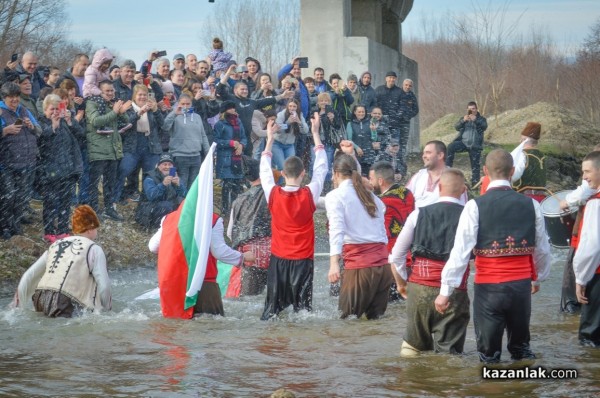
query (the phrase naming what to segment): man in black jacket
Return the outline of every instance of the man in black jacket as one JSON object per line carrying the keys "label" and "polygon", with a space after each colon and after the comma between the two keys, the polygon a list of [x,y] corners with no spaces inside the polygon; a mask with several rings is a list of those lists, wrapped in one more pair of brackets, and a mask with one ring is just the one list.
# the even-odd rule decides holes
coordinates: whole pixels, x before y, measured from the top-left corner
{"label": "man in black jacket", "polygon": [[398,139],[400,143],[400,150],[398,154],[401,170],[401,174],[406,175],[407,168],[406,163],[407,148],[410,125],[410,120],[417,115],[419,111],[417,98],[412,90],[413,86],[413,82],[409,79],[404,79],[402,89],[396,85],[397,80],[397,76],[395,72],[391,71],[386,74],[386,84],[379,86],[376,90],[377,106],[382,109],[383,115],[388,117],[389,126],[392,138]]}
{"label": "man in black jacket", "polygon": [[468,103],[467,114],[456,123],[455,128],[459,133],[452,143],[449,144],[446,160],[446,166],[452,167],[455,153],[468,151],[471,165],[471,186],[476,185],[480,179],[480,160],[483,147],[483,135],[487,127],[487,120],[478,112],[478,108],[476,102],[472,101]]}
{"label": "man in black jacket", "polygon": [[83,89],[84,75],[86,70],[90,63],[88,55],[80,53],[74,57],[72,67],[63,74],[56,83],[56,87],[60,87],[60,84],[66,79],[72,80],[76,85],[76,96],[75,101],[77,105],[81,105],[83,102],[83,94],[82,96]]}

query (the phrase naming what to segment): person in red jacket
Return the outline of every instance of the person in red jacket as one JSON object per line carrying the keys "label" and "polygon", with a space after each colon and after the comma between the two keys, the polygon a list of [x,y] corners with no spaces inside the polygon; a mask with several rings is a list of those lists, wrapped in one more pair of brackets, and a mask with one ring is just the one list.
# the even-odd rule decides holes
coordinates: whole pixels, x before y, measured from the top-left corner
{"label": "person in red jacket", "polygon": [[327,170],[327,158],[319,134],[320,123],[319,115],[315,113],[312,122],[312,133],[315,145],[315,159],[311,183],[306,186],[301,186],[305,173],[304,164],[300,158],[292,156],[285,160],[282,174],[285,180],[285,187],[275,185],[271,165],[272,155],[271,151],[274,141],[274,122],[270,121],[267,126],[267,141],[265,150],[261,156],[260,171],[261,182],[272,216],[272,226],[271,255],[267,275],[267,295],[261,320],[267,320],[276,316],[291,304],[296,312],[302,309],[312,311],[312,295],[314,268],[314,243],[315,237],[313,215],[322,190]]}

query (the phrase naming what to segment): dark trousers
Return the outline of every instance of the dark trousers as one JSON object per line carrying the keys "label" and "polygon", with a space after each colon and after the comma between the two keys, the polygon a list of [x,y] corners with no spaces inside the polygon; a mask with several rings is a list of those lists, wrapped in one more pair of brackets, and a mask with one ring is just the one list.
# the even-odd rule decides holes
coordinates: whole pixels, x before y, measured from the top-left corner
{"label": "dark trousers", "polygon": [[575,313],[580,309],[581,305],[577,299],[575,287],[576,283],[573,267],[573,260],[576,250],[575,248],[570,248],[564,268],[563,274],[560,309],[563,312]]}
{"label": "dark trousers", "polygon": [[461,141],[454,141],[447,147],[446,164],[448,167],[452,167],[454,159],[455,153],[468,152],[470,161],[471,169],[471,184],[474,185],[478,183],[480,179],[480,163],[482,148],[469,148]]}
{"label": "dark trousers", "polygon": [[458,354],[463,352],[464,344],[466,337],[466,331],[470,317],[469,309],[470,305],[468,294],[463,290],[455,289],[450,297],[450,306],[443,315],[438,313],[435,308],[434,302],[439,293],[440,288],[408,282],[408,297],[406,301],[406,315],[407,321],[406,332],[403,338],[410,345],[421,351],[431,351]]}
{"label": "dark trousers", "polygon": [[103,180],[103,191],[104,207],[107,208],[111,207],[113,202],[113,193],[117,177],[118,160],[99,160],[90,162],[90,176],[89,199],[89,204],[98,214],[99,210],[99,191],[98,187],[101,177]]}
{"label": "dark trousers", "polygon": [[4,197],[2,201],[4,208],[0,209],[0,216],[3,220],[2,223],[6,229],[10,229],[15,234],[20,228],[20,222],[28,205],[31,198],[31,183],[34,173],[34,166],[30,166],[22,169],[13,169],[6,166],[0,173],[0,183]]}
{"label": "dark trousers", "polygon": [[501,357],[504,329],[506,329],[508,341],[507,347],[512,359],[535,358],[530,349],[530,336],[529,329],[531,310],[531,279],[522,280],[493,284],[474,284],[473,318],[479,356],[482,362],[490,363],[499,362]]}
{"label": "dark trousers", "polygon": [[225,217],[229,217],[231,205],[235,200],[243,191],[243,179],[225,179],[224,177],[222,185],[222,205],[221,207],[222,213]]}
{"label": "dark trousers", "polygon": [[345,318],[351,315],[354,315],[359,318],[365,313],[367,319],[376,319],[383,315],[386,311],[389,297],[389,292],[393,279],[391,269],[389,263],[382,266],[371,267],[356,269],[345,269],[342,278],[340,289],[338,306],[341,313],[341,319]]}
{"label": "dark trousers", "polygon": [[180,156],[174,157],[174,164],[176,167],[177,173],[181,181],[188,190],[191,188],[192,184],[198,175],[202,161],[201,155],[196,156]]}
{"label": "dark trousers", "polygon": [[115,194],[112,202],[118,202],[124,198],[123,191],[126,178],[131,179],[131,183],[134,184],[131,192],[125,192],[130,194],[138,192],[139,180],[139,166],[141,165],[143,172],[147,173],[155,169],[160,155],[156,154],[152,154],[147,151],[144,153],[124,153],[124,157],[119,162],[117,183],[115,187]]}
{"label": "dark trousers", "polygon": [[224,316],[224,310],[219,285],[215,282],[210,282],[204,281],[202,285],[201,289],[198,293],[197,301],[194,307],[194,315],[199,314],[219,315]]}
{"label": "dark trousers", "polygon": [[593,342],[595,346],[600,346],[600,274],[595,274],[591,280],[586,286],[586,291],[585,295],[588,300],[588,304],[582,305],[581,315],[580,319],[579,336],[580,341],[585,342]]}
{"label": "dark trousers", "polygon": [[305,308],[308,312],[312,310],[312,298],[314,267],[314,262],[312,259],[292,260],[283,259],[271,254],[269,266],[267,273],[267,292],[264,310],[260,320],[267,320],[277,315],[291,304],[295,312]]}
{"label": "dark trousers", "polygon": [[76,180],[76,176],[70,177],[53,181],[46,181],[41,186],[41,191],[43,203],[43,216],[44,234],[57,235],[70,232],[71,204],[71,199],[74,191]]}
{"label": "dark trousers", "polygon": [[81,175],[77,183],[78,187],[76,203],[81,204],[88,204],[89,202],[90,171],[90,166],[88,158],[87,147],[81,149],[83,165],[83,170]]}
{"label": "dark trousers", "polygon": [[408,151],[407,147],[408,143],[410,128],[410,120],[408,121],[402,121],[390,122],[390,128],[391,138],[399,140],[399,150],[397,154],[399,172],[403,175],[406,175],[407,170],[406,159]]}

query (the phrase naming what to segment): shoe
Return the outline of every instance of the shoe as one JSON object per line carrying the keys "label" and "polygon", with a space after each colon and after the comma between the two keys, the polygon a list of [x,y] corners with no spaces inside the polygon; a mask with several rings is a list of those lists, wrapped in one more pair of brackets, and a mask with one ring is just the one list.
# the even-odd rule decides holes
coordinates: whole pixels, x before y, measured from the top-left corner
{"label": "shoe", "polygon": [[124,221],[124,218],[120,215],[118,213],[114,208],[110,207],[105,209],[104,214],[107,217],[119,222]]}
{"label": "shoe", "polygon": [[581,309],[581,306],[577,303],[569,302],[568,301],[564,307],[565,308],[561,308],[562,312],[573,315],[579,313]]}
{"label": "shoe", "polygon": [[55,235],[49,234],[45,234],[43,237],[44,241],[51,244],[55,242],[57,240],[57,236]]}
{"label": "shoe", "polygon": [[140,196],[139,192],[135,192],[130,196],[129,200],[133,202],[139,202],[140,198]]}
{"label": "shoe", "polygon": [[586,347],[596,348],[600,347],[600,342],[598,343],[588,339],[580,339],[580,345]]}

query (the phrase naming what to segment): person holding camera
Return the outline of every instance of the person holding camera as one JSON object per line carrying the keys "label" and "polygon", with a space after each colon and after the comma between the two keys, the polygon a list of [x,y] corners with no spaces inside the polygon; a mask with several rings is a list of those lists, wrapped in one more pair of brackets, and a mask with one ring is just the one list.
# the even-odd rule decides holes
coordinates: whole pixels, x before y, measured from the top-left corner
{"label": "person holding camera", "polygon": [[70,231],[69,224],[71,212],[71,199],[77,181],[83,170],[83,161],[78,142],[76,136],[83,136],[84,132],[82,127],[73,119],[71,113],[57,94],[49,94],[43,101],[44,114],[40,119],[42,134],[39,139],[40,159],[40,184],[43,201],[43,208],[44,240],[49,243],[68,236]]}
{"label": "person holding camera", "polygon": [[332,105],[334,109],[340,117],[342,125],[345,127],[352,118],[352,114],[350,106],[354,103],[354,98],[351,92],[341,78],[339,74],[335,73],[329,77],[329,88],[328,92],[332,98]]}
{"label": "person holding camera", "polygon": [[272,151],[272,160],[275,167],[279,170],[283,170],[283,165],[286,159],[297,154],[296,149],[296,143],[300,144],[298,155],[302,155],[306,144],[306,137],[309,131],[308,126],[303,116],[300,112],[300,105],[297,100],[291,99],[287,104],[286,108],[277,114],[276,123],[279,128],[274,134],[274,141]]}
{"label": "person holding camera", "polygon": [[2,234],[4,239],[8,239],[13,235],[22,235],[21,222],[30,198],[30,183],[33,179],[38,153],[37,139],[41,133],[41,129],[32,113],[20,103],[21,88],[18,84],[11,82],[3,83],[0,93],[2,100],[0,104],[0,122],[2,130],[0,141],[0,180],[2,207],[0,211],[1,222],[3,230]]}
{"label": "person holding camera", "polygon": [[459,132],[453,142],[449,144],[446,160],[446,166],[452,167],[455,153],[468,152],[471,166],[471,185],[473,186],[480,182],[480,160],[483,147],[484,133],[487,128],[487,120],[478,112],[478,108],[476,102],[470,101],[467,107],[467,114],[462,117],[455,125],[455,129]]}
{"label": "person holding camera", "polygon": [[147,173],[143,181],[143,191],[135,215],[135,221],[142,226],[149,228],[158,228],[163,217],[177,209],[179,205],[184,199],[187,192],[186,187],[177,174],[173,159],[170,154],[166,153],[161,155],[157,165],[154,169]]}

